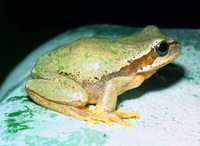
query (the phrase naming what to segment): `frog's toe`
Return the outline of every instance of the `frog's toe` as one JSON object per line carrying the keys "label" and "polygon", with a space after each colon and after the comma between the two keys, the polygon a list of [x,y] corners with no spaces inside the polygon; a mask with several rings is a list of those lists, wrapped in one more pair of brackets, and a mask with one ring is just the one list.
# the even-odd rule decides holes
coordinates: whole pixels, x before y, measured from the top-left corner
{"label": "frog's toe", "polygon": [[94,106],[89,106],[89,108],[83,107],[85,108],[79,109],[80,108],[71,107],[71,109],[70,116],[71,116],[77,119],[87,121],[90,123],[91,123],[95,124],[97,120],[98,121],[105,122],[107,124],[112,125],[114,121],[115,122],[119,124],[124,125],[130,127],[134,127],[129,121],[125,121],[121,119],[124,118],[139,118],[139,113],[138,111],[132,112],[125,112],[121,109],[118,110],[113,112],[108,112],[99,110]]}
{"label": "frog's toe", "polygon": [[120,117],[124,119],[131,118],[135,118],[139,119],[139,111],[127,112],[123,112],[125,111],[121,108],[116,111],[113,112],[116,114]]}
{"label": "frog's toe", "polygon": [[122,118],[114,112],[110,112],[112,113],[106,113],[106,115],[109,119],[110,120],[119,124],[127,126],[133,128],[134,126],[128,121],[126,121],[122,120]]}
{"label": "frog's toe", "polygon": [[97,119],[95,120],[100,121],[102,121],[110,125],[114,124],[113,123],[113,122],[117,122],[116,123],[130,127],[134,127],[129,121],[125,121],[121,119],[123,118],[132,118],[134,117],[138,118],[139,116],[139,112],[135,111],[137,112],[129,112],[127,113],[120,109],[120,110],[112,112],[104,112],[100,110],[96,109],[96,107],[94,106],[90,106],[87,110],[96,115],[97,115]]}

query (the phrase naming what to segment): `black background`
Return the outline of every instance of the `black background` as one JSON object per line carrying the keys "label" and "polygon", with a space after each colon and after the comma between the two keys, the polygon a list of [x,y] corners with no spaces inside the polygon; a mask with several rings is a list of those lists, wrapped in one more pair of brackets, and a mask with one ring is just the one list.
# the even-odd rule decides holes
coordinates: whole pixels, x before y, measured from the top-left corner
{"label": "black background", "polygon": [[72,1],[67,0],[63,1],[25,0],[0,0],[0,55],[0,85],[6,76],[12,69],[12,68],[35,48],[49,39],[64,31],[86,25],[97,24],[116,24],[128,26],[135,26],[144,27],[147,25],[152,24],[162,28],[191,28],[193,29],[200,28],[200,0],[191,0],[185,1],[181,0],[145,1],[124,1],[90,1]]}

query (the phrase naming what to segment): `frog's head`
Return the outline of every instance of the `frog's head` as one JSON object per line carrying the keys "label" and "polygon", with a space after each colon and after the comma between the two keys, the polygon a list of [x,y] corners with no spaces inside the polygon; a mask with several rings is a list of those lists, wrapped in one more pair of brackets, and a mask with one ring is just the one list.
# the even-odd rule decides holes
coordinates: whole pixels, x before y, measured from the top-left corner
{"label": "frog's head", "polygon": [[159,29],[155,26],[147,26],[147,27],[143,29],[140,33],[136,34],[138,35],[137,37],[141,39],[144,43],[142,43],[143,52],[143,56],[141,57],[140,58],[140,62],[141,62],[137,72],[143,72],[154,71],[160,68],[176,59],[180,54],[181,52],[181,48],[180,43],[175,40],[175,39],[162,35]]}

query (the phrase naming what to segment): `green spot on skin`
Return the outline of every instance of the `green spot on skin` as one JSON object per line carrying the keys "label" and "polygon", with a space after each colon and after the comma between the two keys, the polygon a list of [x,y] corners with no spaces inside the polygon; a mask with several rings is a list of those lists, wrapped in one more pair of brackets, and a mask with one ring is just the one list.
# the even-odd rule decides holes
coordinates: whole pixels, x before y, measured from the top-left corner
{"label": "green spot on skin", "polygon": [[90,58],[94,58],[94,55],[86,55],[85,57],[85,61],[86,61]]}
{"label": "green spot on skin", "polygon": [[85,59],[88,60],[89,56],[85,56]]}
{"label": "green spot on skin", "polygon": [[110,63],[114,60],[113,59],[105,58],[98,57],[96,58],[100,60],[100,61],[105,63],[106,64],[112,64]]}
{"label": "green spot on skin", "polygon": [[109,41],[110,44],[114,43],[123,44],[130,44],[127,42],[124,41],[126,40],[113,40]]}
{"label": "green spot on skin", "polygon": [[64,66],[58,66],[59,71],[64,69]]}
{"label": "green spot on skin", "polygon": [[73,64],[65,66],[58,66],[58,72],[62,70],[67,69],[71,66],[73,65],[77,65],[76,64],[74,61]]}
{"label": "green spot on skin", "polygon": [[41,65],[40,64],[36,64],[34,67],[34,68],[37,72],[38,73],[42,72],[41,71]]}
{"label": "green spot on skin", "polygon": [[63,57],[64,55],[65,57],[69,55],[67,53],[63,53]]}
{"label": "green spot on skin", "polygon": [[65,67],[66,69],[70,67],[72,65],[68,65]]}
{"label": "green spot on skin", "polygon": [[100,61],[104,61],[106,59],[99,57],[96,58],[100,60]]}
{"label": "green spot on skin", "polygon": [[51,56],[51,52],[46,55]]}
{"label": "green spot on skin", "polygon": [[108,59],[108,60],[110,64],[113,60],[114,59]]}

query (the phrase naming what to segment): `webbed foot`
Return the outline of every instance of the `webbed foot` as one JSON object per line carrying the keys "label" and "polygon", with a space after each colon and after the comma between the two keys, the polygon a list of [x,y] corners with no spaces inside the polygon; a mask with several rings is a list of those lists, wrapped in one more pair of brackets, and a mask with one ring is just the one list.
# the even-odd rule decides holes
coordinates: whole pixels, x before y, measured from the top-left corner
{"label": "webbed foot", "polygon": [[113,112],[105,111],[101,111],[97,109],[95,108],[97,107],[90,105],[92,106],[88,106],[90,107],[85,109],[85,110],[92,113],[96,115],[96,118],[93,120],[100,121],[104,122],[110,125],[114,124],[113,123],[113,122],[117,122],[116,123],[130,127],[134,127],[129,121],[125,121],[121,119],[134,118],[138,118],[139,120],[139,113],[138,111],[130,112],[124,112],[122,108],[118,109],[118,110]]}

